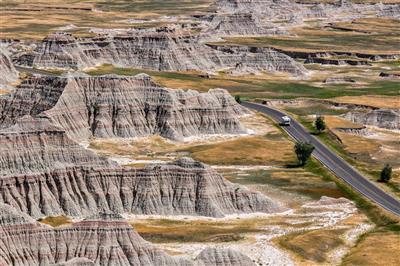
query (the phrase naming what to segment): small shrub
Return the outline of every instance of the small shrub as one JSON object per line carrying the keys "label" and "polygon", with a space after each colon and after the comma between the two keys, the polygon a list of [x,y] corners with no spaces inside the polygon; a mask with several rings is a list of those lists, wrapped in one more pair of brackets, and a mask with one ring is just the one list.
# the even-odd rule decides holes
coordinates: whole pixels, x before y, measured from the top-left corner
{"label": "small shrub", "polygon": [[378,182],[381,182],[386,183],[390,181],[392,173],[392,167],[388,164],[386,164],[382,170],[380,174],[380,179],[379,177]]}
{"label": "small shrub", "polygon": [[240,104],[241,104],[242,100],[241,102],[241,97],[238,95],[236,95],[235,98],[236,102]]}
{"label": "small shrub", "polygon": [[312,153],[315,147],[311,144],[309,143],[297,142],[294,148],[297,157],[300,165],[303,166],[306,164]]}
{"label": "small shrub", "polygon": [[315,127],[318,133],[320,133],[326,129],[326,125],[323,117],[322,116],[318,116],[315,121]]}

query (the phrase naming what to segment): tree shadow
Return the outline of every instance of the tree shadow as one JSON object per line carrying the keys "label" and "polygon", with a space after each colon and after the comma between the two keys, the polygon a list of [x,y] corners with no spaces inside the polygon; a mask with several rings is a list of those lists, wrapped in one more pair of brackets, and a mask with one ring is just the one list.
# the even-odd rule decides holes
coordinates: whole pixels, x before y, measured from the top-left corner
{"label": "tree shadow", "polygon": [[291,169],[294,168],[298,168],[302,167],[302,165],[296,162],[297,163],[291,163],[285,164],[285,168]]}

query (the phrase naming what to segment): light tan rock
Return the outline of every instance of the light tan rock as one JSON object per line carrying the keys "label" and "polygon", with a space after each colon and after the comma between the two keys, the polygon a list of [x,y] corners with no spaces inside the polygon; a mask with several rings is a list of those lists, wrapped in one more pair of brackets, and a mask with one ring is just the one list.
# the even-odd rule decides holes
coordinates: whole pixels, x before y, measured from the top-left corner
{"label": "light tan rock", "polygon": [[239,105],[227,91],[222,89],[213,89],[206,93],[202,93],[192,90],[187,91],[170,89],[159,86],[148,76],[143,73],[134,77],[108,75],[93,77],[81,75],[66,77],[34,77],[26,81],[16,89],[15,93],[6,98],[0,99],[0,127],[6,128],[12,125],[21,117],[26,115],[46,117],[53,123],[66,131],[69,136],[78,141],[85,141],[92,136],[99,137],[136,137],[157,134],[170,139],[179,140],[185,137],[204,134],[232,134],[245,133],[246,131],[237,118],[249,112]]}

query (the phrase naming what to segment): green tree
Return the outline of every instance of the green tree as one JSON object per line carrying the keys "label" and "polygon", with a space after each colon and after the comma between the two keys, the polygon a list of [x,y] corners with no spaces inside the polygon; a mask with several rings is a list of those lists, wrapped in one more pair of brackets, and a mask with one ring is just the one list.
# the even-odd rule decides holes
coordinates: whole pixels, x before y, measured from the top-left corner
{"label": "green tree", "polygon": [[294,149],[300,165],[303,166],[306,164],[312,153],[315,147],[312,144],[308,143],[301,142],[297,142],[295,145]]}
{"label": "green tree", "polygon": [[323,117],[322,116],[318,116],[315,121],[315,128],[316,128],[318,133],[320,133],[326,129],[326,125]]}
{"label": "green tree", "polygon": [[392,167],[388,164],[386,164],[382,170],[380,174],[380,178],[378,180],[379,182],[383,182],[386,183],[390,181],[392,173]]}
{"label": "green tree", "polygon": [[235,98],[236,102],[240,104],[241,104],[241,97],[238,95],[236,95]]}

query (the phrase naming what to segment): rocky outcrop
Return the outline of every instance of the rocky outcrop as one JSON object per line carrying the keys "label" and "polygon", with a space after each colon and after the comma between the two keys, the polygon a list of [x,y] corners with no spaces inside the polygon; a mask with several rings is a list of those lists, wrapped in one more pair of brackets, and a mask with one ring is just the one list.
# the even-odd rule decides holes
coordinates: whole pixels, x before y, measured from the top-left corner
{"label": "rocky outcrop", "polygon": [[95,266],[94,262],[86,258],[74,258],[65,262],[61,262],[51,265],[54,266]]}
{"label": "rocky outcrop", "polygon": [[3,85],[3,86],[16,81],[18,78],[18,73],[15,68],[11,60],[8,55],[7,51],[3,50],[5,49],[0,48],[0,86]]}
{"label": "rocky outcrop", "polygon": [[310,57],[306,59],[304,63],[307,64],[313,64],[332,65],[351,65],[355,66],[366,65],[370,65],[372,64],[367,61],[363,60],[340,59],[336,59],[319,57]]}
{"label": "rocky outcrop", "polygon": [[296,20],[299,22],[306,19],[311,19],[322,18],[334,20],[350,20],[356,18],[370,16],[373,14],[380,17],[387,17],[394,18],[398,17],[398,11],[400,7],[399,3],[385,4],[361,3],[363,2],[355,3],[348,2],[344,3],[339,3],[339,1],[331,3],[321,3],[321,1],[316,1],[313,3],[309,1],[305,2],[289,0],[280,0],[276,1],[270,0],[216,0],[213,7],[220,12],[228,12],[232,13],[237,12],[254,12],[266,16],[271,20],[279,20],[286,19],[289,23]]}
{"label": "rocky outcrop", "polygon": [[99,157],[89,151],[84,149],[79,145],[68,138],[64,130],[51,124],[47,118],[33,118],[29,116],[25,116],[18,120],[14,126],[0,131],[0,180],[2,175],[3,176],[45,172],[49,169],[53,169],[76,166],[77,165],[91,167],[110,167],[114,164],[109,161],[105,158]]}
{"label": "rocky outcrop", "polygon": [[[53,229],[47,226],[39,224],[31,220],[14,223],[0,223],[0,265],[7,265],[95,265],[189,265],[193,265],[193,262],[173,258],[156,248],[144,240],[135,232],[131,226],[124,222],[118,221],[87,220],[71,225],[64,226]],[[25,215],[17,212],[9,214],[11,207],[4,205],[0,205],[1,217],[5,215],[14,217],[10,220],[18,220],[18,217]]]}
{"label": "rocky outcrop", "polygon": [[4,176],[0,178],[0,202],[8,204],[19,210],[37,218],[45,216],[69,215],[77,217],[92,215],[101,212],[166,215],[195,215],[221,217],[227,214],[238,213],[265,212],[267,213],[285,210],[270,199],[257,192],[252,192],[242,186],[230,183],[208,166],[188,159],[181,159],[168,164],[152,165],[142,168],[97,168],[75,167],[51,170],[41,173]]}
{"label": "rocky outcrop", "polygon": [[374,53],[357,53],[353,52],[333,51],[320,52],[298,51],[293,51],[274,48],[279,52],[287,55],[292,58],[299,59],[303,59],[305,63],[319,63],[324,64],[343,65],[347,64],[352,65],[367,65],[373,63],[370,61],[391,60],[396,60],[400,58],[400,54],[392,53],[394,54],[386,54],[382,53],[378,54]]}
{"label": "rocky outcrop", "polygon": [[21,117],[26,115],[46,117],[53,123],[66,131],[69,136],[76,140],[83,141],[92,136],[99,137],[135,137],[156,134],[172,139],[178,140],[188,136],[203,134],[234,134],[246,132],[240,123],[238,117],[248,112],[242,107],[224,89],[214,89],[206,93],[201,93],[191,90],[186,91],[169,89],[158,85],[148,76],[143,73],[134,77],[113,76],[113,75],[93,77],[81,75],[66,77],[51,77],[37,76],[27,80],[17,88],[14,94],[0,100],[0,127],[10,127]]}
{"label": "rocky outcrop", "polygon": [[[56,33],[46,37],[34,53],[21,55],[16,61],[21,64],[39,67],[77,68],[90,67],[108,63],[123,66],[162,71],[184,71],[188,70],[209,71],[215,71],[228,68],[233,68],[239,63],[250,66],[259,70],[280,71],[282,67],[271,62],[256,59],[260,57],[266,59],[268,55],[251,51],[243,51],[239,53],[228,53],[214,49],[200,42],[199,36],[192,35],[189,31],[173,28],[161,28],[161,29],[141,31],[129,31],[116,35],[99,36],[92,38],[78,38],[66,33]],[[288,56],[286,62],[294,67],[286,69],[296,69],[302,71],[290,72],[295,75],[305,74],[306,70]]]}
{"label": "rocky outcrop", "polygon": [[342,76],[335,76],[333,77],[329,77],[324,80],[324,83],[329,84],[339,84],[350,83],[354,83],[357,81],[353,79],[348,77]]}
{"label": "rocky outcrop", "polygon": [[382,6],[380,11],[378,12],[377,16],[380,17],[385,17],[397,19],[400,19],[400,4],[395,4],[393,5],[386,5]]}
{"label": "rocky outcrop", "polygon": [[[252,63],[244,63],[240,62],[235,64],[235,67],[226,72],[237,74],[247,73],[247,74],[251,73],[255,74],[259,72],[264,70],[271,71],[276,71],[294,73],[300,76],[302,73],[306,73],[303,66],[299,64],[292,64],[293,59],[288,56],[276,51],[275,49],[254,47],[241,46],[227,45],[208,45],[215,49],[224,53],[233,54],[253,54]],[[263,65],[263,68],[260,68],[260,65]]]}
{"label": "rocky outcrop", "polygon": [[[130,225],[123,221],[110,219],[105,220],[99,219],[88,219],[72,224],[54,228],[38,223],[31,218],[23,219],[26,215],[15,210],[11,206],[0,204],[0,265],[50,265],[65,266],[69,265],[90,266],[94,265],[153,266],[208,266],[253,265],[248,257],[238,252],[229,249],[207,249],[202,252],[193,260],[186,259],[181,257],[171,257],[140,237]],[[7,217],[6,221],[3,217]]]}
{"label": "rocky outcrop", "polygon": [[244,35],[261,35],[269,33],[265,28],[261,27],[261,23],[256,16],[251,13],[235,13],[231,14],[218,14],[214,16],[210,24],[210,29],[206,30],[210,35],[217,34],[217,36]]}
{"label": "rocky outcrop", "polygon": [[393,73],[381,72],[379,75],[379,77],[383,78],[387,78],[400,79],[400,73]]}
{"label": "rocky outcrop", "polygon": [[1,232],[1,227],[10,226],[20,225],[32,223],[35,223],[35,220],[31,217],[25,213],[23,213],[17,210],[6,204],[0,203],[0,230]]}
{"label": "rocky outcrop", "polygon": [[243,266],[255,266],[256,264],[247,256],[239,252],[232,249],[212,248],[206,248],[196,257],[196,261],[198,261],[199,265],[203,265],[207,266],[207,265],[230,266],[234,266],[238,265]]}
{"label": "rocky outcrop", "polygon": [[[6,125],[11,113],[16,118],[11,126],[0,130],[0,203],[5,203],[36,218],[51,215],[87,216],[100,213],[125,213],[171,215],[181,214],[220,217],[230,213],[270,212],[281,211],[282,208],[266,197],[229,182],[211,168],[205,165],[190,159],[181,159],[172,163],[157,165],[150,165],[144,168],[122,168],[104,158],[99,157],[72,141],[67,133],[79,123],[101,120],[104,126],[108,114],[117,117],[120,113],[140,121],[132,123],[132,130],[137,130],[142,125],[148,126],[152,122],[161,127],[162,123],[174,125],[181,130],[190,126],[208,127],[209,123],[220,126],[227,122],[228,128],[235,124],[234,116],[245,111],[224,90],[215,90],[206,95],[191,91],[171,90],[159,87],[145,75],[140,75],[133,78],[104,77],[94,78],[90,77],[56,78],[35,77],[26,84],[41,84],[31,87],[26,85],[16,91],[15,95],[6,98],[9,104],[3,105],[3,121]],[[170,120],[171,116],[180,118],[183,122]],[[71,88],[54,88],[53,85],[61,85]],[[169,119],[159,120],[156,116],[165,116]],[[121,119],[128,119],[122,117],[110,123],[114,125]],[[96,127],[107,130],[98,123]],[[223,117],[225,112],[232,115]],[[86,115],[80,122],[79,117]],[[94,109],[86,109],[90,105]],[[195,123],[192,119],[201,121]]]}
{"label": "rocky outcrop", "polygon": [[350,112],[344,115],[344,119],[345,118],[353,122],[361,124],[366,125],[376,126],[382,128],[400,130],[400,110],[382,109],[377,110],[373,110],[369,112]]}
{"label": "rocky outcrop", "polygon": [[[335,131],[337,131],[350,134],[361,136],[367,136],[372,135],[372,132],[369,130],[364,126],[362,127],[344,128],[335,128]],[[338,135],[337,137],[340,139],[340,138]]]}
{"label": "rocky outcrop", "polygon": [[34,119],[27,116],[20,119],[13,127],[0,131],[0,203],[11,205],[16,209],[36,218],[47,216],[68,215],[78,217],[90,216],[97,218],[111,217],[115,220],[117,214],[124,213],[168,215],[197,215],[219,217],[232,213],[273,212],[284,209],[260,193],[252,192],[241,186],[229,182],[211,168],[186,157],[172,163],[148,165],[144,168],[122,168],[104,158],[99,157],[70,140],[63,130],[52,125],[42,117]]}

